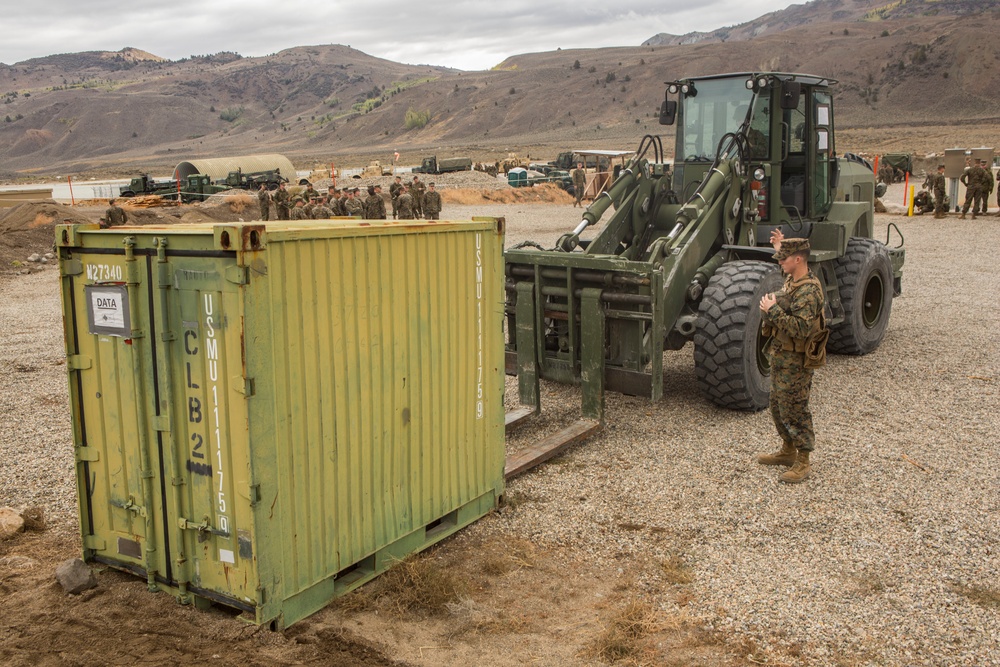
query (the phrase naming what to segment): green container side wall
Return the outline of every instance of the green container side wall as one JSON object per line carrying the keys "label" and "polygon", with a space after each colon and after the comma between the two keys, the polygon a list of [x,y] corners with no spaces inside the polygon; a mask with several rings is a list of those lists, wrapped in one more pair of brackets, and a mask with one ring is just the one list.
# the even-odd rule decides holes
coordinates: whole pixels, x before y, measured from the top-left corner
{"label": "green container side wall", "polygon": [[[137,572],[145,561],[118,554],[117,537],[145,543],[143,519],[122,505],[143,500],[136,440],[140,426],[134,397],[143,396],[153,475],[154,566],[161,578],[169,568],[202,592],[256,605],[258,623],[281,617],[288,623],[318,609],[333,592],[351,589],[351,577],[333,587],[333,574],[375,553],[379,572],[388,560],[434,542],[453,530],[425,532],[426,524],[459,507],[458,525],[464,525],[492,507],[503,489],[502,238],[498,223],[268,225],[264,250],[239,257],[252,268],[248,286],[231,282],[237,257],[169,257],[165,267],[155,257],[137,256],[139,285],[130,311],[143,336],[132,341],[88,334],[83,286],[102,281],[87,265],[125,266],[124,255],[88,253],[92,250],[121,250],[124,237],[136,238],[136,248],[154,253],[156,238],[166,238],[169,251],[218,252],[219,230],[211,224],[100,230],[76,227],[60,250],[63,282],[67,353],[92,358],[89,369],[70,372],[75,445],[100,450],[98,460],[78,463],[81,525],[94,515],[91,553]],[[212,297],[220,436],[215,439],[209,368],[207,295]],[[192,473],[194,433],[209,437],[205,452],[214,464],[210,475]],[[482,349],[483,420],[468,419],[479,378],[471,378]],[[154,343],[160,375],[161,417],[156,418],[152,379]],[[200,402],[205,424],[190,420],[191,397]],[[177,527],[183,521],[208,523],[215,533]],[[137,360],[145,384],[137,390],[131,368]],[[482,271],[481,296],[476,291],[477,249]],[[157,437],[165,443],[161,479]],[[150,331],[150,313],[156,313],[156,331]],[[248,377],[258,393],[247,397]],[[170,494],[179,479],[180,501]],[[479,342],[479,307],[483,331]]]}
{"label": "green container side wall", "polygon": [[[256,525],[269,554],[259,554],[262,581],[279,599],[293,596],[491,490],[498,496],[503,491],[502,236],[495,228],[482,225],[372,228],[363,236],[354,231],[326,240],[268,236],[266,277],[253,277],[247,289],[247,365],[258,391],[251,401],[251,440],[272,439],[278,447],[254,450],[253,472],[263,491]],[[476,418],[480,350],[482,354],[483,416]],[[477,255],[482,277],[477,294]]]}

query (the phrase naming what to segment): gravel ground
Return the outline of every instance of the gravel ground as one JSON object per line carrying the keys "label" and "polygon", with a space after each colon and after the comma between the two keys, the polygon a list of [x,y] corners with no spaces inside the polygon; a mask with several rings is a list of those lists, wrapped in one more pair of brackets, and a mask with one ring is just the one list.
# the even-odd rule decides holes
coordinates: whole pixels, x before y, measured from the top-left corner
{"label": "gravel ground", "polygon": [[[834,357],[814,378],[813,408],[817,431],[813,478],[798,487],[777,484],[778,469],[755,465],[753,456],[777,444],[768,413],[734,413],[715,408],[697,394],[690,348],[666,354],[665,398],[658,403],[609,393],[605,432],[509,485],[510,507],[473,525],[467,535],[507,535],[569,550],[615,573],[634,571],[641,586],[651,564],[681,560],[694,579],[655,598],[663,611],[693,613],[706,626],[746,641],[760,664],[845,665],[1000,665],[1000,539],[997,448],[1000,359],[995,344],[1000,314],[993,305],[1000,283],[989,248],[1000,247],[1000,218],[964,221],[877,216],[878,228],[895,221],[906,236],[907,257],[903,295],[895,301],[887,338],[879,350],[865,357]],[[75,491],[60,318],[58,270],[51,268],[26,276],[0,276],[0,415],[0,506],[44,506],[52,531],[77,532]],[[475,215],[505,215],[509,245],[529,238],[549,246],[580,217],[571,206],[452,206],[445,217],[456,220]],[[548,383],[542,388],[545,413],[514,433],[509,446],[518,447],[576,416],[577,391]],[[508,379],[506,402],[516,402],[514,383]]]}

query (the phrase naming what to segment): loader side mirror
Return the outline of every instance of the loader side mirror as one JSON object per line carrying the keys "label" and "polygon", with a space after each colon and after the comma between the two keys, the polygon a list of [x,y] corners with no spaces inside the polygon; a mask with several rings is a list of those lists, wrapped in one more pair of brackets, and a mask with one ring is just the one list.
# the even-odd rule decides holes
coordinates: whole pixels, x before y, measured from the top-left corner
{"label": "loader side mirror", "polygon": [[793,110],[798,108],[799,104],[799,100],[801,93],[801,83],[793,81],[783,81],[781,89],[781,101],[780,105],[783,110]]}
{"label": "loader side mirror", "polygon": [[664,125],[674,125],[677,109],[677,102],[674,100],[664,100],[660,107],[659,120],[659,124]]}
{"label": "loader side mirror", "polygon": [[840,163],[838,159],[832,156],[830,159],[831,170],[830,175],[830,184],[831,190],[835,192],[839,186],[840,174]]}

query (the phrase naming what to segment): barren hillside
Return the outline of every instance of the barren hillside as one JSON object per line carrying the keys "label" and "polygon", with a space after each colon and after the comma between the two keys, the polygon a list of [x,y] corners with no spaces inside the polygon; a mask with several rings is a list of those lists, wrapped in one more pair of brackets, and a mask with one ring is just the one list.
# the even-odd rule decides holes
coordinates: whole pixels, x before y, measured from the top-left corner
{"label": "barren hillside", "polygon": [[913,0],[886,5],[868,0],[820,0],[784,10],[781,30],[768,28],[755,37],[679,45],[566,50],[513,56],[489,72],[470,72],[394,63],[339,45],[299,47],[261,58],[244,58],[229,52],[168,62],[132,48],[118,53],[66,54],[1,66],[0,157],[6,177],[106,171],[168,170],[181,159],[259,152],[282,152],[302,166],[331,161],[346,167],[374,158],[387,162],[396,150],[407,165],[432,152],[463,152],[490,161],[511,151],[546,156],[562,147],[629,148],[645,133],[671,134],[656,123],[656,110],[663,95],[663,81],[683,76],[746,70],[806,71],[839,79],[836,100],[841,149],[938,151],[962,142],[983,145],[1000,145],[1000,113],[996,110],[995,91],[1000,88],[1000,48],[995,39],[1000,23],[996,0],[927,3]]}

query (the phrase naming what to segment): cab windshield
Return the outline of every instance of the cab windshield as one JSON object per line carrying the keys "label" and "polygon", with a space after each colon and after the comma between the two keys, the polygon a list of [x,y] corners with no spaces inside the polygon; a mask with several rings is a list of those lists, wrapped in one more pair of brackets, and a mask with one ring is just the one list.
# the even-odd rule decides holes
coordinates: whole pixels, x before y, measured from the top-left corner
{"label": "cab windshield", "polygon": [[725,133],[734,132],[745,122],[754,93],[746,87],[746,78],[739,77],[734,79],[700,80],[694,82],[695,94],[681,97],[679,130],[681,134],[677,143],[682,148],[683,160],[693,162],[700,161],[709,162],[715,159],[719,141]]}

